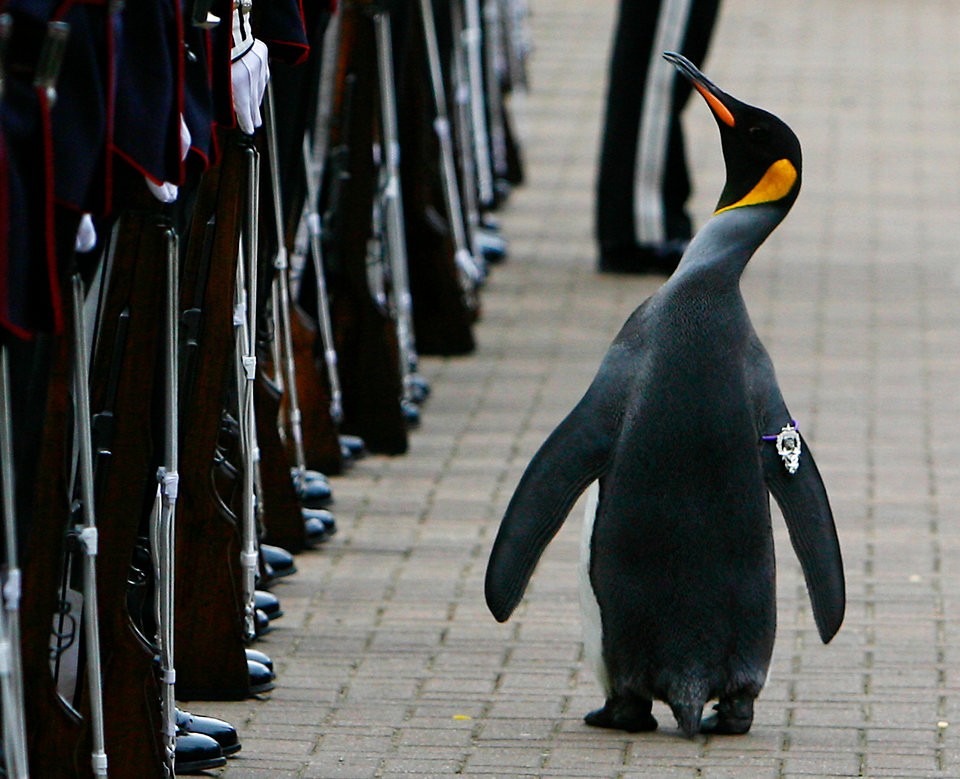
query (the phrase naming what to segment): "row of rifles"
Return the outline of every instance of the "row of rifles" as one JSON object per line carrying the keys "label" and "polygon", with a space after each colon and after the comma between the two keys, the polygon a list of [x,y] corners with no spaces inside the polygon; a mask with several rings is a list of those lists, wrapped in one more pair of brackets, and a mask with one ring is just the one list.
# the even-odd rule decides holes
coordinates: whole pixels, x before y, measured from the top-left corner
{"label": "row of rifles", "polygon": [[67,337],[53,340],[40,386],[46,387],[29,530],[16,527],[15,484],[27,476],[13,458],[11,397],[34,391],[30,381],[11,386],[7,346],[0,351],[0,479],[4,527],[3,608],[0,612],[0,682],[4,768],[11,777],[165,777],[214,763],[180,761],[177,701],[245,699],[271,688],[274,677],[255,674],[251,642],[270,626],[257,605],[272,580],[294,569],[290,555],[317,546],[334,531],[326,476],[342,473],[361,452],[403,454],[429,388],[418,372],[418,355],[468,355],[488,265],[506,253],[490,214],[523,176],[508,108],[510,92],[526,86],[525,63],[529,47],[524,0],[345,0],[310,33],[311,55],[303,65],[275,65],[262,107],[264,126],[253,135],[222,131],[220,159],[167,206],[148,197],[126,205],[94,254],[66,283]]}

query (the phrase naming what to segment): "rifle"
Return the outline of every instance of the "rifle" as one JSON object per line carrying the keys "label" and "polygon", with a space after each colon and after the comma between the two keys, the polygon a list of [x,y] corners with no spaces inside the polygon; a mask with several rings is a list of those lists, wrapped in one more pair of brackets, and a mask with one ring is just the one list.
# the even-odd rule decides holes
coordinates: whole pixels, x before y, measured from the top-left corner
{"label": "rifle", "polygon": [[0,490],[2,494],[2,515],[4,550],[2,590],[3,603],[0,612],[0,656],[3,666],[0,670],[0,705],[2,709],[2,724],[4,759],[7,775],[15,779],[23,779],[28,776],[26,738],[23,697],[23,672],[21,660],[20,602],[21,576],[18,559],[13,453],[12,418],[10,399],[11,387],[8,348],[0,343]]}
{"label": "rifle", "polygon": [[529,24],[529,7],[528,0],[502,0],[505,6],[503,14],[505,35],[508,82],[512,88],[517,87],[525,91],[529,88],[527,64],[531,47]]}
{"label": "rifle", "polygon": [[[35,463],[18,458],[18,470],[28,476],[21,489],[29,489],[33,495],[25,531],[21,612],[21,654],[24,678],[31,688],[24,700],[29,766],[35,776],[64,777],[87,776],[90,771],[83,747],[89,747],[80,714],[59,695],[51,669],[51,626],[58,615],[72,623],[71,640],[76,636],[77,617],[68,612],[57,596],[70,513],[66,467],[69,458],[66,431],[72,428],[69,409],[70,357],[68,342],[72,328],[71,319],[67,317],[63,336],[41,336],[17,357],[18,367],[33,374],[32,380],[22,375],[14,377],[17,383],[28,388],[30,396],[39,400],[45,397],[40,442]],[[64,284],[64,299],[69,307],[70,297]],[[28,479],[33,473],[43,478]]]}
{"label": "rifle", "polygon": [[507,99],[517,90],[524,92],[527,88],[526,61],[530,46],[526,18],[528,11],[525,0],[484,0],[484,18],[489,35],[485,38],[487,98],[490,127],[492,161],[495,178],[495,194],[499,202],[503,199],[505,186],[523,184],[524,175],[521,151],[512,129]]}
{"label": "rifle", "polygon": [[243,471],[240,514],[242,546],[240,557],[243,585],[244,630],[246,641],[256,637],[255,605],[255,581],[258,565],[257,534],[257,486],[259,482],[259,452],[253,388],[257,377],[256,343],[258,296],[258,274],[259,154],[249,139],[244,139],[241,149],[245,169],[240,238],[236,268],[235,304],[233,322],[240,449]]}
{"label": "rifle", "polygon": [[[484,99],[484,77],[481,21],[479,0],[462,0],[462,23],[456,25],[461,31],[465,61],[465,80],[468,87],[466,95],[469,120],[469,134],[472,141],[473,159],[475,167],[476,185],[480,208],[490,208],[494,202],[493,174],[489,143],[490,143]],[[455,0],[454,20],[460,19],[460,7]]]}
{"label": "rifle", "polygon": [[[300,298],[302,277],[308,253],[311,257],[316,301],[316,326],[300,305],[293,305],[290,320],[292,341],[297,373],[297,388],[304,431],[304,461],[312,467],[329,474],[341,473],[345,465],[339,439],[339,429],[343,416],[342,393],[323,254],[323,224],[318,210],[328,152],[332,117],[334,88],[340,44],[341,14],[338,10],[332,15],[322,37],[321,53],[316,69],[314,128],[304,130],[300,151],[304,177],[304,191],[295,191],[302,201],[298,221],[292,233],[290,257],[290,296],[292,301]],[[319,367],[317,353],[325,369]]]}
{"label": "rifle", "polygon": [[[449,22],[454,41],[449,43],[453,92],[456,97],[456,118],[454,124],[456,131],[464,210],[471,251],[480,271],[479,284],[485,280],[487,258],[502,259],[506,250],[505,242],[482,224],[481,209],[493,207],[492,173],[484,167],[489,165],[489,154],[480,70],[472,60],[475,56],[473,49],[479,48],[478,36],[470,32],[471,14],[470,0],[465,0],[468,19],[464,21],[464,6],[459,2],[451,2]],[[483,159],[478,159],[478,152],[484,150]]]}
{"label": "rifle", "polygon": [[176,558],[175,631],[177,680],[176,691],[178,699],[243,699],[250,695],[250,683],[244,648],[243,576],[240,566],[241,540],[238,520],[218,496],[214,483],[214,458],[220,426],[223,392],[232,364],[232,322],[242,201],[236,196],[244,187],[243,153],[235,133],[221,134],[222,162],[206,171],[199,185],[181,275],[181,370],[179,391],[181,472],[189,475],[180,482],[175,551]]}
{"label": "rifle", "polygon": [[92,742],[91,760],[94,776],[107,776],[102,680],[102,658],[100,646],[99,592],[96,560],[99,554],[99,529],[97,525],[95,506],[88,367],[88,350],[83,319],[83,282],[79,274],[74,274],[71,279],[73,330],[73,385],[78,458],[78,479],[83,523],[74,529],[83,556],[82,565],[84,607],[83,622],[84,644],[87,665],[86,669],[90,735]]}
{"label": "rifle", "polygon": [[[362,436],[370,450],[395,455],[407,451],[407,422],[401,406],[402,390],[396,329],[387,309],[376,299],[377,290],[371,288],[367,270],[370,254],[374,263],[379,263],[371,221],[375,199],[376,175],[372,151],[376,121],[375,101],[367,98],[378,91],[373,24],[363,10],[368,3],[346,2],[341,6],[341,39],[333,101],[335,121],[331,124],[331,174],[330,203],[333,209],[328,219],[333,239],[332,310],[343,390],[344,410],[343,431]],[[353,95],[363,95],[365,99],[353,99]]]}
{"label": "rifle", "polygon": [[166,259],[166,297],[164,301],[163,362],[163,449],[156,477],[158,483],[150,527],[152,561],[157,587],[155,602],[156,636],[159,649],[161,693],[161,712],[164,758],[169,774],[173,774],[176,743],[175,664],[174,644],[175,558],[175,517],[179,486],[178,373],[179,237],[174,228],[165,229]]}
{"label": "rifle", "polygon": [[274,366],[286,399],[286,414],[294,457],[294,482],[297,488],[302,488],[306,473],[306,466],[301,409],[297,384],[293,339],[288,255],[283,232],[283,218],[280,167],[272,89],[268,82],[264,103],[264,135],[266,140],[269,175],[265,182],[270,188],[275,239],[273,267],[275,273],[272,286],[273,342],[275,355]]}
{"label": "rifle", "polygon": [[410,262],[410,286],[413,299],[413,322],[418,350],[423,354],[457,355],[471,353],[475,347],[472,327],[479,313],[478,285],[480,273],[467,242],[435,25],[431,0],[424,0],[408,16],[399,71],[402,80],[398,92],[402,156],[401,174]]}
{"label": "rifle", "polygon": [[[75,274],[61,281],[67,313],[64,336],[38,339],[32,371],[40,386],[21,386],[30,397],[45,398],[42,436],[34,469],[27,463],[27,480],[35,490],[28,533],[24,547],[23,596],[21,613],[23,677],[29,680],[30,694],[24,701],[30,768],[36,776],[66,777],[106,775],[107,761],[105,750],[100,658],[96,559],[98,530],[95,523],[86,344],[82,318],[82,280]],[[66,532],[72,516],[67,472],[74,464],[68,443],[75,431],[79,464],[80,501],[76,504],[84,522],[73,531],[83,553],[83,615],[75,614],[69,604],[58,599],[55,588],[64,568]],[[82,621],[88,688],[78,694],[85,717],[60,696],[50,665],[77,636]],[[57,221],[58,256],[70,256],[64,245],[75,240],[77,220],[66,217]],[[57,618],[69,627],[68,634],[57,634],[58,646],[51,651],[51,626]],[[71,419],[69,397],[72,390],[75,406]],[[30,479],[33,474],[42,474],[44,479]]]}
{"label": "rifle", "polygon": [[[308,546],[303,516],[298,498],[305,488],[307,474],[291,322],[292,317],[289,286],[287,253],[282,230],[282,212],[277,143],[272,91],[268,85],[264,106],[266,147],[270,175],[262,181],[271,196],[275,243],[272,266],[275,273],[272,284],[273,345],[276,356],[272,360],[278,380],[274,382],[267,378],[262,361],[254,396],[260,445],[262,488],[262,500],[267,512],[265,542],[283,547],[292,552],[299,552]],[[279,433],[279,419],[284,400],[293,452],[293,472]],[[264,246],[263,264],[268,265],[267,251]],[[260,316],[267,317],[266,305]]]}
{"label": "rifle", "polygon": [[[0,340],[0,499],[0,521],[3,527],[3,549],[2,604],[0,610],[0,707],[2,714],[3,763],[8,775],[16,779],[27,777],[26,728],[23,703],[23,672],[21,660],[20,623],[21,572],[19,563],[16,516],[12,409],[10,401],[11,385],[8,347]],[[0,16],[0,101],[5,81],[5,58],[12,25],[11,15],[5,13]]]}
{"label": "rifle", "polygon": [[[291,299],[290,328],[301,423],[303,432],[304,462],[307,468],[331,475],[343,473],[346,465],[339,439],[339,422],[333,416],[330,410],[333,404],[328,376],[321,365],[322,359],[317,357],[318,348],[325,352],[316,324],[302,308]],[[296,456],[295,452],[287,451],[292,460]],[[288,440],[288,450],[292,443],[292,435]],[[326,315],[329,321],[329,310]]]}
{"label": "rifle", "polygon": [[400,171],[400,149],[396,101],[396,85],[391,24],[391,14],[384,8],[375,6],[373,11],[380,96],[380,143],[382,160],[378,186],[378,196],[384,223],[383,231],[388,259],[386,268],[390,279],[392,310],[396,323],[402,391],[402,407],[408,420],[418,414],[416,406],[424,401],[429,391],[427,383],[417,372],[418,360],[413,327],[413,308],[410,288]]}
{"label": "rifle", "polygon": [[278,386],[260,368],[253,390],[260,459],[260,499],[258,509],[262,503],[264,519],[264,531],[261,542],[283,547],[294,554],[308,548],[305,532],[305,522],[291,474],[287,451],[280,437],[277,423],[281,406],[282,393]]}
{"label": "rifle", "polygon": [[507,136],[504,113],[504,94],[503,85],[507,69],[503,21],[501,17],[501,0],[483,0],[483,52],[484,80],[490,150],[490,167],[494,182],[493,194],[496,202],[500,201],[501,193],[497,183],[505,181],[508,174]]}
{"label": "rifle", "polygon": [[154,396],[143,387],[154,387],[160,354],[156,322],[163,320],[164,295],[156,293],[167,286],[165,268],[173,253],[174,231],[145,190],[134,202],[136,209],[122,213],[113,231],[100,304],[98,337],[93,359],[91,401],[98,413],[93,417],[96,495],[101,545],[98,566],[105,709],[110,715],[106,722],[106,739],[112,776],[164,776],[167,761],[155,645],[131,621],[127,601],[129,571],[145,514],[145,501],[155,484],[156,460],[154,426],[145,421],[153,418]]}

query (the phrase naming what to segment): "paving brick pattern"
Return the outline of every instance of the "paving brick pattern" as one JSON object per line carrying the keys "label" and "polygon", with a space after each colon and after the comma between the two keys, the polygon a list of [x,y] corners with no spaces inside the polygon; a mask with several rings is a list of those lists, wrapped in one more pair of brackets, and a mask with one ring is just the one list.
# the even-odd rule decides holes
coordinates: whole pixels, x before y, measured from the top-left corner
{"label": "paving brick pattern", "polygon": [[[591,234],[592,186],[614,0],[532,0],[534,44],[530,95],[516,102],[530,178],[500,215],[512,254],[486,288],[477,354],[463,359],[423,359],[422,371],[434,388],[408,456],[368,458],[334,483],[340,533],[323,550],[298,556],[299,574],[274,587],[287,614],[259,645],[277,664],[279,687],[262,701],[190,704],[190,710],[224,716],[240,728],[244,748],[221,773],[230,779],[280,777],[368,779],[416,776],[665,778],[960,777],[960,692],[956,668],[960,651],[960,403],[960,174],[960,5],[950,0],[726,1],[706,71],[724,89],[785,118],[805,146],[804,190],[791,215],[755,257],[742,284],[754,322],[773,356],[788,404],[814,449],[831,496],[847,564],[848,604],[845,626],[829,647],[819,643],[797,562],[777,516],[779,628],[770,681],[758,702],[754,728],[746,737],[685,740],[664,705],[654,706],[662,730],[637,736],[588,729],[580,718],[602,700],[581,653],[576,584],[579,507],[547,551],[519,610],[505,626],[495,623],[482,602],[482,574],[500,516],[530,455],[582,393],[620,322],[661,282],[658,278],[598,276]],[[717,134],[707,110],[694,99],[687,113],[688,143],[697,185],[693,211],[699,224],[708,216],[724,177]]]}

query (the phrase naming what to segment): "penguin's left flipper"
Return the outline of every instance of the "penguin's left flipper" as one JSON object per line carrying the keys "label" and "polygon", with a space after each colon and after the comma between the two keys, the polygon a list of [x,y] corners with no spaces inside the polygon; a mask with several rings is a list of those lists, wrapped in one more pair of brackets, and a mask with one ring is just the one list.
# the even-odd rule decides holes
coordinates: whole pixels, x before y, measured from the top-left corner
{"label": "penguin's left flipper", "polygon": [[[765,484],[775,499],[786,521],[792,545],[801,563],[819,634],[824,643],[828,643],[840,628],[845,613],[845,580],[840,546],[827,493],[810,448],[801,435],[801,452],[797,472],[789,473],[771,441],[759,442]],[[772,361],[755,332],[751,340],[751,357],[748,363],[748,377],[757,411],[758,428],[765,434],[772,434],[792,420],[777,382]]]}
{"label": "penguin's left flipper", "polygon": [[485,588],[486,602],[493,616],[500,622],[507,620],[521,599],[538,560],[549,542],[559,530],[574,504],[585,488],[606,470],[622,416],[623,398],[629,383],[626,379],[629,363],[630,349],[615,343],[608,353],[588,391],[577,405],[550,435],[530,461],[508,505],[490,555],[486,573]]}
{"label": "penguin's left flipper", "polygon": [[788,473],[774,446],[767,445],[762,448],[763,469],[767,486],[780,508],[787,525],[791,542],[803,569],[816,624],[822,641],[827,644],[838,631],[843,620],[845,608],[845,581],[840,546],[827,494],[810,449],[803,438],[799,469],[793,474]]}

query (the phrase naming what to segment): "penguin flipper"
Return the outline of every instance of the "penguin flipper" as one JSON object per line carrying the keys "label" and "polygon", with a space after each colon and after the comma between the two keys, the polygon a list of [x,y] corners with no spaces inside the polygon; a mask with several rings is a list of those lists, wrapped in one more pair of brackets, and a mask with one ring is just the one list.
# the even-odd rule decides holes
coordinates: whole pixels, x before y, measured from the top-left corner
{"label": "penguin flipper", "polygon": [[766,484],[784,515],[792,545],[803,569],[816,624],[823,643],[828,643],[838,631],[843,620],[845,608],[845,583],[841,552],[834,521],[825,487],[806,441],[801,440],[803,449],[798,470],[793,474],[788,473],[774,447],[768,445],[763,447],[763,465]]}
{"label": "penguin flipper", "polygon": [[[768,440],[760,443],[760,453],[766,486],[776,501],[785,519],[792,545],[801,564],[820,637],[827,644],[840,628],[845,613],[845,581],[841,551],[827,492],[808,444],[799,433],[801,441],[801,452],[796,473],[789,473],[775,447]],[[772,361],[755,332],[751,340],[751,357],[748,363],[749,378],[757,411],[757,429],[766,435],[793,419],[786,406],[776,379]]]}
{"label": "penguin flipper", "polygon": [[624,383],[614,380],[615,371],[600,374],[581,401],[549,436],[529,463],[507,507],[491,552],[486,572],[485,589],[486,602],[493,616],[500,622],[506,621],[520,601],[535,567],[546,546],[559,530],[580,494],[606,470],[619,422],[616,400]]}

